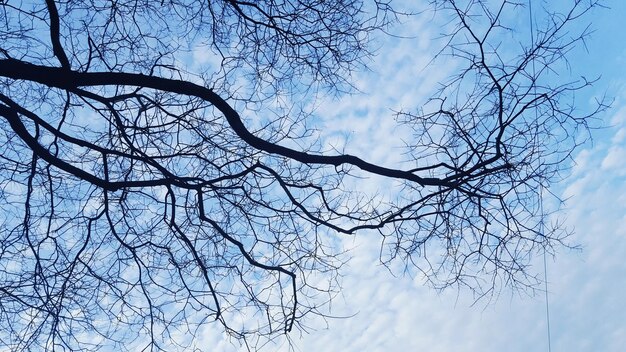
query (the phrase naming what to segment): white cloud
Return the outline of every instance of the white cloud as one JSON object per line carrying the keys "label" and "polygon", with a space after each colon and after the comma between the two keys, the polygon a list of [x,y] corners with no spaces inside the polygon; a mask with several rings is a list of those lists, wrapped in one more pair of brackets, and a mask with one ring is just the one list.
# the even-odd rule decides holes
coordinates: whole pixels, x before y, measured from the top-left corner
{"label": "white cloud", "polygon": [[[626,161],[626,149],[619,146],[615,146],[610,148],[608,152],[602,161],[601,166],[602,169],[607,170],[612,169],[618,172],[623,171],[624,162]],[[619,140],[618,138],[614,138],[614,140]]]}

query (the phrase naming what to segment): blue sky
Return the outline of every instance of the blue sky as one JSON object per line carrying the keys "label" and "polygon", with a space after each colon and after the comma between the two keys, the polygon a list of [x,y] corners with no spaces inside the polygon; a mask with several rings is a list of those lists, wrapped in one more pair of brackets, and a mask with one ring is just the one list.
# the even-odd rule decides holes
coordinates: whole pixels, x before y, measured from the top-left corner
{"label": "blue sky", "polygon": [[[612,108],[600,116],[603,128],[593,131],[593,140],[581,145],[573,157],[568,178],[553,188],[553,192],[567,200],[560,215],[568,228],[576,231],[569,243],[580,245],[580,251],[557,247],[555,256],[548,255],[546,273],[542,256],[535,257],[530,270],[541,278],[547,278],[552,351],[582,352],[591,351],[623,352],[626,345],[626,259],[626,81],[626,0],[606,0],[607,9],[598,9],[579,22],[581,31],[589,22],[594,32],[583,47],[575,50],[569,58],[569,69],[559,74],[574,79],[582,75],[592,78],[600,77],[593,87],[577,95],[577,104],[584,109],[604,93],[613,99]],[[289,336],[291,344],[278,338],[275,345],[267,345],[265,351],[389,351],[487,351],[548,351],[548,321],[546,315],[546,297],[540,285],[535,291],[514,291],[506,287],[499,288],[497,294],[477,302],[471,292],[453,288],[440,292],[426,285],[422,276],[402,275],[401,270],[391,272],[379,262],[381,235],[364,231],[355,236],[343,236],[335,241],[348,250],[351,259],[341,272],[343,289],[327,308],[335,318],[307,317],[308,331],[295,331]],[[389,30],[399,37],[380,36],[374,43],[378,52],[369,65],[370,70],[354,74],[354,85],[361,93],[334,97],[317,97],[311,126],[321,132],[320,139],[328,151],[332,148],[361,157],[371,162],[393,167],[406,162],[406,156],[399,152],[411,133],[394,121],[393,111],[418,107],[456,68],[454,61],[441,61],[431,64],[431,59],[441,48],[443,42],[437,39],[446,20],[427,12],[404,19],[402,25]],[[217,351],[239,351],[241,347],[224,336],[220,326],[208,324],[196,336],[196,346]],[[346,180],[346,187],[383,197],[396,195],[399,188],[391,182],[372,177],[366,180]],[[524,8],[510,15],[516,31],[524,32],[528,14]],[[200,48],[191,54],[196,65],[211,64],[215,58]],[[542,4],[569,3],[575,0],[532,0],[537,12]],[[400,6],[415,7],[415,0],[398,0]],[[246,323],[238,320],[234,325]]]}
{"label": "blue sky", "polygon": [[[626,1],[615,0],[606,2],[610,9],[597,9],[580,26],[590,23],[595,31],[586,43],[588,50],[577,50],[570,59],[572,77],[583,74],[602,77],[591,89],[578,96],[578,104],[584,106],[595,97],[605,93],[614,98],[612,108],[601,116],[605,129],[594,131],[593,141],[582,146],[576,153],[569,178],[552,190],[567,199],[562,215],[568,228],[576,230],[571,242],[581,246],[581,250],[558,249],[555,257],[548,256],[547,267],[552,351],[622,351],[626,345],[626,305],[623,301],[626,289],[626,144]],[[310,332],[292,336],[296,351],[548,351],[546,304],[544,292],[518,292],[504,288],[498,296],[475,304],[470,292],[452,289],[437,293],[418,278],[392,275],[378,263],[379,238],[372,234],[363,233],[344,242],[351,249],[352,258],[344,275],[342,294],[332,304],[332,314],[348,318],[309,321]],[[410,19],[400,30],[402,35],[420,34],[408,39],[385,40],[372,66],[372,72],[357,76],[356,85],[364,94],[345,97],[316,111],[327,124],[327,141],[357,155],[367,155],[370,160],[391,163],[398,160],[389,157],[401,132],[390,118],[390,110],[416,103],[414,98],[423,96],[449,73],[444,66],[429,70],[427,64],[438,43],[432,40],[439,33],[431,17],[423,15]],[[226,351],[232,347],[224,340],[208,330],[202,339]],[[542,257],[537,257],[532,269],[540,276],[544,275]],[[363,187],[375,190],[381,186],[373,182]]]}

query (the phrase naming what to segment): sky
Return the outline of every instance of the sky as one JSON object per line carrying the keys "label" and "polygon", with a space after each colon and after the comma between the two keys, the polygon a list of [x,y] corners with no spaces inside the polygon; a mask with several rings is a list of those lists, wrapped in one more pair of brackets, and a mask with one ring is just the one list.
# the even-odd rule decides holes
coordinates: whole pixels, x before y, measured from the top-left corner
{"label": "sky", "polygon": [[[523,292],[504,288],[494,298],[476,302],[470,292],[453,288],[440,292],[428,286],[418,277],[394,275],[379,262],[380,235],[365,232],[342,239],[352,258],[343,270],[342,292],[332,301],[331,318],[308,317],[308,332],[296,331],[290,335],[292,345],[285,342],[267,346],[263,351],[369,351],[488,352],[549,351],[578,352],[592,351],[623,352],[626,345],[626,221],[626,81],[626,0],[606,0],[608,8],[595,11],[581,23],[581,28],[590,22],[595,31],[586,43],[586,47],[573,52],[569,62],[572,76],[583,74],[600,79],[586,94],[577,97],[582,106],[605,93],[614,100],[611,109],[601,115],[603,128],[593,131],[593,141],[582,145],[575,154],[569,177],[552,190],[567,201],[561,215],[575,233],[569,242],[580,245],[580,250],[557,249],[556,256],[547,256],[545,273],[543,256],[535,258],[531,270],[547,278],[548,302],[543,291]],[[452,73],[455,65],[429,66],[430,59],[442,46],[438,38],[441,21],[426,13],[403,19],[404,23],[391,31],[399,36],[375,42],[377,54],[369,66],[370,70],[356,75],[354,83],[361,93],[317,102],[316,121],[326,143],[373,162],[391,165],[402,161],[400,137],[406,132],[396,125],[391,111],[414,106]],[[216,325],[209,325],[198,336],[197,345],[215,351],[240,351],[240,346],[223,336]],[[378,192],[382,186],[374,181],[359,185],[364,192]],[[518,21],[525,21],[528,13],[520,11]],[[546,311],[549,305],[549,337]]]}
{"label": "sky", "polygon": [[[342,294],[333,301],[333,313],[344,318],[308,321],[312,328],[306,333],[296,333],[291,336],[295,351],[431,351],[549,351],[549,344],[552,351],[623,351],[626,344],[626,259],[626,92],[626,42],[622,39],[626,29],[626,1],[615,0],[605,2],[611,8],[596,10],[581,26],[589,22],[595,31],[583,50],[576,51],[570,61],[572,75],[587,73],[589,77],[601,78],[587,94],[578,97],[580,105],[604,93],[614,99],[611,108],[601,116],[604,128],[593,132],[593,141],[581,146],[575,155],[570,176],[552,190],[567,200],[561,216],[575,233],[570,242],[580,245],[580,250],[558,249],[556,255],[546,257],[547,271],[550,336],[549,342],[545,295],[543,291],[522,292],[503,289],[496,298],[475,303],[469,292],[453,289],[437,292],[416,278],[392,275],[378,261],[379,239],[367,233],[346,240],[346,246],[351,248],[352,259],[344,272]],[[404,23],[401,34],[411,38],[387,40],[381,45],[370,72],[357,77],[356,84],[364,93],[343,98],[318,112],[328,126],[334,127],[339,145],[348,136],[347,151],[357,155],[367,155],[370,160],[389,162],[389,149],[399,132],[390,119],[392,109],[412,104],[415,97],[423,96],[448,74],[446,69],[424,71],[433,52],[437,51],[437,28],[427,16],[417,16]],[[218,350],[238,350],[221,337],[208,333],[202,338]],[[531,269],[544,276],[543,257],[537,257]],[[289,350],[288,344],[282,344],[279,350]]]}

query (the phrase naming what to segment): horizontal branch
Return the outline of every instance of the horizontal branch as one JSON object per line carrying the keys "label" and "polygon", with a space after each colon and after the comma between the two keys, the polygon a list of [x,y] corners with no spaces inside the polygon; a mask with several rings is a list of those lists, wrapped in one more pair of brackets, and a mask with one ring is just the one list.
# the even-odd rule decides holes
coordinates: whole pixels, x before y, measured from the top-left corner
{"label": "horizontal branch", "polygon": [[1,59],[0,64],[0,76],[18,80],[25,80],[40,83],[50,87],[54,87],[73,91],[80,87],[116,85],[142,87],[168,92],[197,97],[210,103],[221,112],[232,129],[241,139],[254,148],[273,154],[289,158],[306,164],[331,165],[336,166],[351,165],[370,173],[387,177],[407,180],[423,186],[440,186],[454,188],[458,187],[459,182],[452,182],[436,178],[427,178],[421,177],[409,171],[388,168],[367,162],[353,155],[335,155],[329,156],[302,152],[267,141],[254,135],[247,129],[238,113],[222,98],[211,89],[186,81],[151,76],[135,73],[107,72],[80,72],[59,68],[36,65],[13,59]]}
{"label": "horizontal branch", "polygon": [[[35,155],[56,167],[101,188],[110,191],[115,191],[124,188],[150,187],[171,185],[173,184],[186,186],[171,179],[166,178],[150,180],[126,181],[108,181],[92,174],[65,161],[53,155],[36,140],[28,131],[26,127],[19,118],[18,111],[2,104],[0,104],[0,115],[6,119],[14,132],[22,139]],[[185,187],[195,189],[199,188],[199,186],[194,187]]]}

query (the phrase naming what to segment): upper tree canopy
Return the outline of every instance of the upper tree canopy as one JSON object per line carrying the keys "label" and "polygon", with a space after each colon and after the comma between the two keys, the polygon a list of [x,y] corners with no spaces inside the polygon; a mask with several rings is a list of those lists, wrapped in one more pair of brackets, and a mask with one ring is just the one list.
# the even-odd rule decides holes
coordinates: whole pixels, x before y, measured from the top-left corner
{"label": "upper tree canopy", "polygon": [[[570,32],[570,25],[596,5],[595,1],[572,0],[567,10],[541,12],[532,33],[512,30],[526,8],[515,1],[432,0],[436,15],[449,18],[446,48],[439,54],[451,56],[460,67],[423,106],[408,106],[395,117],[413,136],[404,152],[410,161],[396,167],[371,163],[366,157],[331,152],[319,142],[314,119],[303,103],[323,92],[339,97],[352,89],[352,73],[368,68],[371,35],[383,36],[409,14],[397,12],[387,1],[253,1],[219,0],[22,1],[0,0],[0,267],[0,344],[16,350],[164,349],[192,345],[200,327],[216,322],[249,347],[302,325],[307,314],[325,314],[326,304],[337,290],[342,257],[334,234],[353,234],[360,230],[377,230],[382,236],[382,262],[398,259],[419,269],[434,286],[466,285],[481,294],[502,283],[517,287],[535,283],[526,266],[536,249],[558,245],[568,233],[544,221],[551,210],[542,206],[542,190],[558,179],[587,125],[606,105],[600,101],[594,111],[580,112],[573,94],[591,83],[587,80],[565,81],[556,75],[566,66],[566,56],[588,33]],[[374,195],[346,189],[344,177],[373,175],[395,180],[403,185],[393,203],[382,202]],[[193,62],[191,52],[201,52],[206,62]]]}

